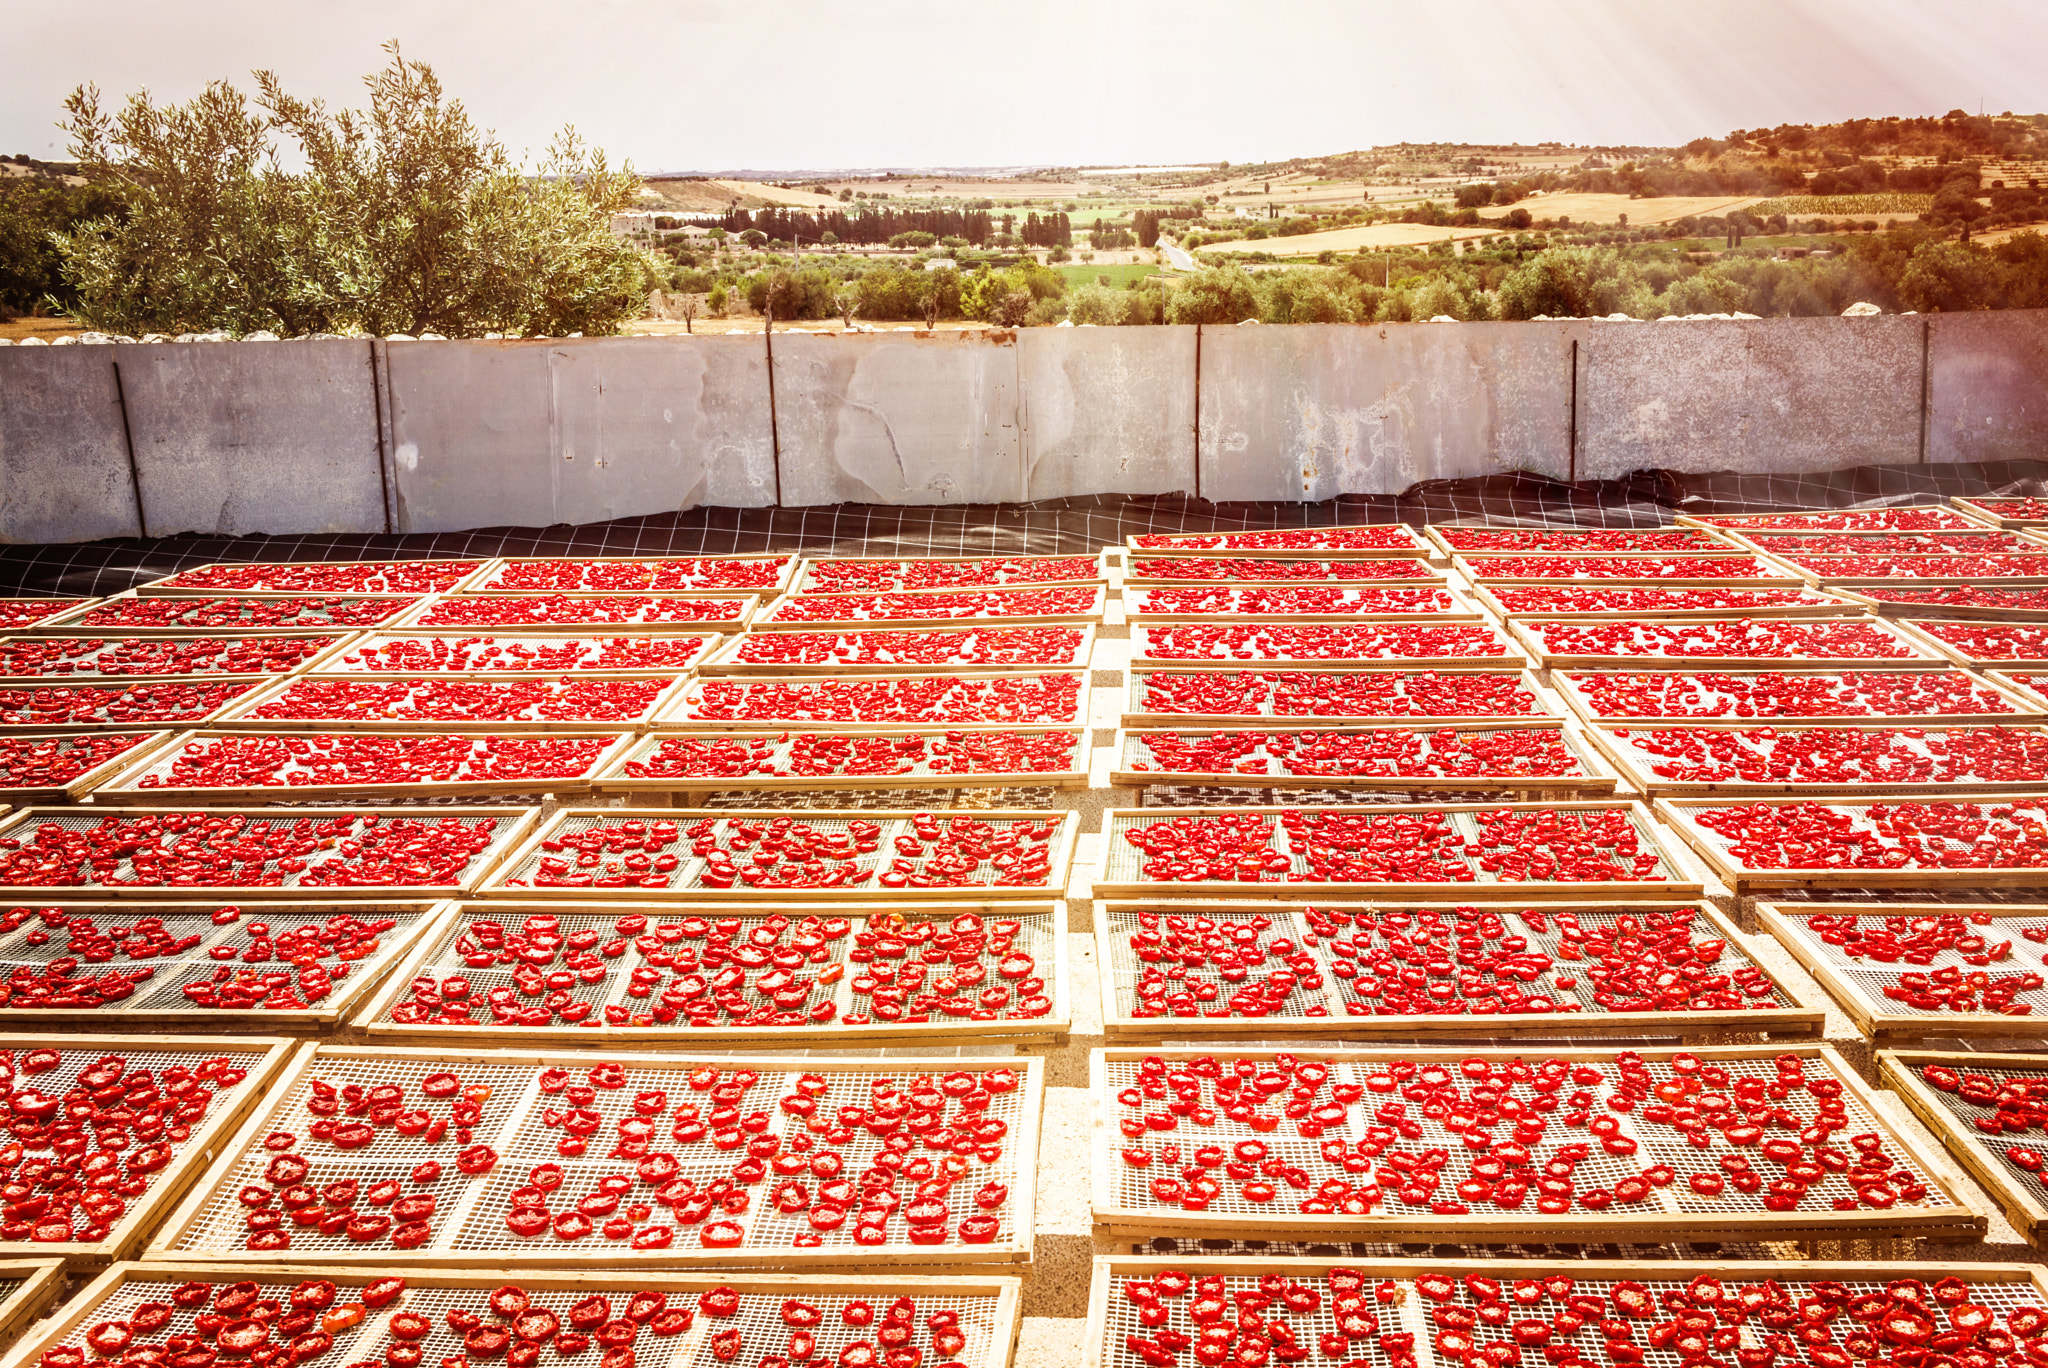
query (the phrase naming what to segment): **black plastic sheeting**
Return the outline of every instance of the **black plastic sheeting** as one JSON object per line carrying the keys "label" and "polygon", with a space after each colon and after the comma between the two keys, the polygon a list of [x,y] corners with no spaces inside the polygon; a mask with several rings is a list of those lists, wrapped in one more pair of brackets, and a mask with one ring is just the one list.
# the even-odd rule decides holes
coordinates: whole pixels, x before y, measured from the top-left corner
{"label": "black plastic sheeting", "polygon": [[1571,484],[1526,474],[1421,483],[1398,495],[1348,496],[1318,503],[1210,503],[1183,496],[1099,496],[1024,504],[928,507],[862,505],[761,509],[703,508],[589,524],[404,535],[185,536],[0,547],[0,595],[105,595],[208,562],[495,556],[657,557],[775,550],[818,555],[907,556],[1088,553],[1133,534],[1259,529],[1399,521],[1413,524],[1467,522],[1530,526],[1634,527],[1666,525],[1675,515],[1888,506],[1938,502],[1952,495],[2048,495],[2048,460],[1992,463],[1871,467],[1802,475],[1641,471],[1619,480]]}

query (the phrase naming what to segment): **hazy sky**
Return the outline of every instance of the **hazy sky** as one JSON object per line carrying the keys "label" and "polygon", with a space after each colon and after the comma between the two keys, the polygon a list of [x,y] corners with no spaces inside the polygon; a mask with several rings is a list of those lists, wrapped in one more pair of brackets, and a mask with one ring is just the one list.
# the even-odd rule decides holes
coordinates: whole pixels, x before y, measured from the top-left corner
{"label": "hazy sky", "polygon": [[272,67],[294,92],[354,104],[385,40],[396,38],[512,148],[539,151],[563,122],[643,170],[1271,160],[1405,140],[1670,144],[1739,127],[1967,110],[2048,112],[2048,4],[2041,0],[1520,0],[1210,0],[1042,0],[1020,5],[894,0],[305,0],[0,0],[7,77],[0,84],[0,152],[62,157],[61,98],[76,83],[93,80],[111,97],[146,86],[161,99],[186,99],[208,80]]}

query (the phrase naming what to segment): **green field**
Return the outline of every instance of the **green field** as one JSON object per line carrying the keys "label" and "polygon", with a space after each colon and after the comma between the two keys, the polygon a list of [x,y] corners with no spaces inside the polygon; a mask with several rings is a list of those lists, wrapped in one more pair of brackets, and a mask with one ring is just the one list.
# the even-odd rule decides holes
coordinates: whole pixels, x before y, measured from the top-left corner
{"label": "green field", "polygon": [[1160,273],[1160,267],[1147,263],[1104,265],[1082,263],[1064,265],[1054,268],[1064,276],[1069,289],[1086,284],[1097,283],[1099,277],[1106,277],[1113,288],[1127,288],[1133,281]]}

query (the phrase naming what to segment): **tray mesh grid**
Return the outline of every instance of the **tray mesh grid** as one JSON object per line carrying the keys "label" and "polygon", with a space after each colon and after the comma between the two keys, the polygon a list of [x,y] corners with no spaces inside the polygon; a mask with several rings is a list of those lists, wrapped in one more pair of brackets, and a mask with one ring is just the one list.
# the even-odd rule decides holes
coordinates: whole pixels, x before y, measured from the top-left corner
{"label": "tray mesh grid", "polygon": [[[1445,1363],[1447,1355],[1430,1351],[1436,1328],[1426,1310],[1436,1304],[1421,1296],[1410,1279],[1397,1280],[1403,1299],[1393,1308],[1374,1304],[1369,1289],[1378,1279],[1368,1279],[1368,1306],[1377,1314],[1382,1333],[1415,1333],[1417,1356],[1424,1362]],[[1127,1337],[1154,1334],[1138,1320],[1138,1308],[1122,1294],[1123,1283],[1142,1280],[1119,1274],[1112,1277],[1100,1353],[1105,1368],[1142,1368],[1142,1360],[1125,1346]],[[2043,1305],[2030,1283],[2021,1277],[2008,1282],[1973,1282],[1971,1300],[1997,1313],[2000,1325],[2013,1309]],[[1313,1346],[1329,1323],[1332,1300],[1326,1280],[1318,1275],[1300,1279],[1322,1292],[1320,1305],[1313,1315],[1286,1315],[1277,1303],[1264,1314],[1283,1314],[1305,1346]],[[1615,1362],[1605,1353],[1597,1325],[1589,1325],[1569,1341],[1580,1359],[1597,1367]],[[1642,1363],[1652,1368],[1680,1368],[1687,1360],[1675,1349],[1658,1349],[1637,1337]],[[1680,1270],[1680,1276],[1662,1278],[1640,1275],[1637,1279],[1655,1298],[1666,1292],[1684,1292],[1691,1279]],[[1166,1301],[1173,1308],[1167,1328],[1192,1336],[1200,1329],[1189,1320],[1186,1308],[1194,1297],[1190,1294]],[[1352,1341],[1347,1353],[1376,1368],[1389,1362],[1374,1337]],[[1615,1280],[1576,1278],[1573,1295],[1597,1295],[1611,1299]],[[1766,1330],[1753,1320],[1743,1327],[1741,1348],[1761,1348]],[[1810,1294],[1810,1283],[1776,1276],[1794,1304]],[[1257,1289],[1256,1275],[1226,1275],[1227,1293]],[[1847,1281],[1850,1293],[1885,1293],[1884,1281]],[[1470,1309],[1478,1303],[1461,1282],[1448,1304]],[[1528,1314],[1545,1319],[1566,1308],[1548,1297]],[[1935,1275],[1931,1268],[1900,1264],[1900,1276]],[[1492,1331],[1482,1323],[1480,1340],[1507,1339],[1505,1326]],[[1524,1353],[1524,1365],[1541,1361],[1536,1354]],[[1738,1286],[1742,1280],[1723,1273],[1723,1282]]]}
{"label": "tray mesh grid", "polygon": [[[1736,840],[1701,823],[1698,814],[1713,808],[1705,806],[1678,810],[1687,830],[1723,856],[1730,865],[1752,873],[1777,875],[1790,872],[1791,866],[1753,867],[1731,853]],[[1852,814],[1856,819],[1850,833],[1871,839],[1865,843],[1886,851],[1900,846],[1898,838],[1877,833],[1868,815],[1869,802],[1815,799],[1810,801],[1833,812]],[[1989,798],[1975,800],[1963,797],[1948,801],[1964,803],[1975,801],[1979,807],[2009,807],[2032,822],[2048,822],[2048,803],[2021,804]],[[2026,866],[1927,866],[1909,866],[1915,872],[1944,873],[1962,881],[1971,875],[2030,868]],[[1937,852],[1967,852],[1972,845],[1941,834],[1922,831],[1918,833],[1921,846]],[[1819,867],[1827,873],[1868,873],[1871,883],[1882,884],[1887,870],[1878,869],[1861,870],[1849,865]],[[1917,800],[1932,803],[1936,799]]]}
{"label": "tray mesh grid", "polygon": [[[1938,1131],[1945,1143],[1954,1146],[1959,1140],[1982,1153],[1987,1168],[1999,1174],[2039,1204],[2048,1204],[2048,1182],[2041,1173],[2031,1173],[2008,1161],[2005,1150],[2015,1145],[2041,1151],[2042,1139],[2036,1132],[1991,1134],[1977,1128],[1976,1122],[1996,1117],[1998,1108],[1971,1103],[1957,1093],[1938,1090],[1930,1084],[1927,1088],[1954,1119],[1954,1124]],[[1959,1073],[1984,1075],[2000,1085],[2017,1080],[2048,1078],[2048,1057],[2044,1057],[2042,1070],[2027,1070],[1987,1063],[1952,1064]],[[1902,1062],[1899,1067],[1919,1070]]]}
{"label": "tray mesh grid", "polygon": [[[314,1141],[300,1147],[314,1165],[306,1181],[316,1188],[339,1177],[355,1177],[365,1187],[389,1177],[405,1183],[413,1167],[430,1158],[443,1163],[431,1238],[421,1251],[575,1259],[586,1250],[663,1265],[682,1253],[709,1254],[697,1248],[696,1231],[659,1206],[635,1228],[667,1223],[677,1230],[673,1247],[632,1256],[627,1240],[608,1240],[600,1228],[572,1243],[545,1232],[531,1240],[515,1235],[505,1223],[513,1195],[541,1162],[558,1164],[566,1176],[548,1203],[553,1212],[567,1211],[606,1174],[634,1177],[632,1161],[606,1157],[619,1119],[633,1115],[633,1098],[643,1090],[665,1090],[671,1110],[657,1117],[652,1150],[673,1153],[682,1164],[677,1176],[702,1182],[728,1177],[744,1151],[721,1151],[707,1139],[680,1145],[667,1137],[675,1107],[708,1102],[685,1082],[696,1060],[677,1055],[668,1068],[627,1067],[623,1088],[599,1091],[590,1106],[604,1118],[583,1157],[566,1157],[556,1151],[560,1132],[543,1124],[542,1110],[570,1105],[539,1091],[540,1070],[528,1065],[449,1061],[464,1084],[492,1087],[474,1136],[501,1156],[489,1174],[465,1179],[450,1162],[457,1149],[452,1135],[436,1146],[382,1127],[370,1147],[344,1155]],[[262,1175],[272,1156],[260,1143],[213,1170],[204,1207],[179,1234],[173,1249],[221,1256],[243,1250],[248,1236],[237,1195],[245,1185],[265,1186]],[[303,1133],[312,1078],[335,1085],[396,1083],[417,1103],[417,1080],[439,1066],[415,1060],[345,1056],[319,1060],[270,1113],[274,1128]],[[1024,1088],[996,1096],[987,1113],[1009,1127],[998,1160],[984,1164],[973,1156],[948,1200],[956,1224],[975,1191],[991,1180],[1018,1191],[1017,1148],[1022,1142]],[[746,1230],[741,1249],[749,1253],[791,1249],[791,1238],[809,1222],[773,1211],[767,1198],[781,1180],[772,1174],[752,1187],[748,1211],[726,1217]],[[799,1123],[776,1104],[795,1088],[796,1071],[765,1070],[738,1105],[742,1113],[767,1112],[768,1133],[785,1139]],[[966,1249],[955,1238],[945,1246],[911,1246],[900,1212],[889,1223],[890,1242],[876,1247],[856,1244],[852,1214],[839,1230],[821,1233],[822,1250],[863,1256]],[[831,1090],[820,1099],[820,1113],[867,1100],[876,1079],[904,1084],[916,1074],[862,1068],[826,1074]],[[302,1228],[292,1230],[291,1256],[401,1256],[403,1252]],[[882,1145],[862,1129],[848,1144],[828,1147],[843,1154],[847,1178],[856,1179]],[[998,1246],[1019,1240],[1013,1201],[999,1208]],[[639,1181],[621,1202],[650,1201],[656,1188]],[[898,1180],[906,1201],[915,1184]],[[572,1084],[582,1083],[581,1069],[572,1069]],[[911,1153],[937,1161],[920,1147]]]}
{"label": "tray mesh grid", "polygon": [[[1669,1165],[1679,1177],[1641,1204],[1609,1208],[1617,1214],[1663,1214],[1675,1220],[1768,1214],[1763,1189],[1745,1194],[1730,1184],[1714,1197],[1694,1192],[1686,1182],[1687,1174],[1718,1170],[1714,1150],[1695,1148],[1673,1129],[1621,1115],[1621,1133],[1638,1141],[1638,1153],[1625,1157],[1607,1154],[1587,1130],[1563,1126],[1554,1117],[1543,1139],[1528,1146],[1538,1168],[1567,1143],[1592,1143],[1594,1152],[1578,1163],[1572,1177],[1579,1192],[1634,1177],[1658,1162]],[[1291,1220],[1318,1219],[1339,1230],[1404,1218],[1435,1223],[1453,1233],[1461,1223],[1521,1219],[1533,1223],[1598,1220],[1599,1215],[1581,1208],[1552,1219],[1534,1210],[1534,1191],[1517,1212],[1503,1212],[1486,1203],[1474,1203],[1470,1217],[1433,1215],[1427,1202],[1410,1207],[1382,1177],[1376,1163],[1373,1178],[1386,1192],[1373,1217],[1305,1217],[1293,1208],[1300,1195],[1276,1181],[1282,1195],[1267,1205],[1245,1199],[1239,1183],[1219,1176],[1221,1190],[1203,1213],[1207,1218],[1256,1221],[1261,1215],[1280,1214]],[[1286,1125],[1265,1135],[1219,1112],[1214,1125],[1148,1133],[1139,1143],[1180,1143],[1184,1156],[1199,1145],[1220,1145],[1228,1152],[1239,1140],[1262,1140],[1273,1154],[1308,1171],[1310,1188],[1343,1172],[1321,1158],[1318,1141],[1297,1136]],[[1422,1137],[1401,1139],[1397,1147],[1412,1154],[1438,1147],[1450,1153],[1437,1194],[1456,1200],[1452,1187],[1465,1177],[1471,1154],[1462,1135],[1410,1104],[1407,1118],[1422,1127]],[[1135,1167],[1113,1154],[1117,1207],[1134,1212],[1180,1213],[1179,1205],[1155,1200],[1148,1185],[1160,1169]],[[1133,1060],[1108,1060],[1105,1067],[1105,1095],[1098,1100],[1104,1115],[1120,1119],[1150,1112],[1161,1104],[1148,1101],[1144,1113],[1121,1105],[1116,1094],[1138,1085],[1140,1064]],[[1897,1174],[1911,1175],[1930,1189],[1918,1204],[1900,1200],[1895,1208],[1932,1213],[1956,1209],[1939,1184],[1894,1145],[1888,1146]],[[1801,1213],[1827,1212],[1834,1198],[1855,1196],[1855,1189],[1839,1174],[1829,1173],[1809,1186]],[[1375,1093],[1368,1091],[1362,1101],[1348,1107],[1345,1121],[1325,1132],[1356,1142],[1374,1122]],[[1843,1089],[1849,1133],[1879,1130],[1878,1122],[1851,1089]],[[1767,1061],[1724,1061],[1732,1078],[1776,1078],[1775,1065]],[[1374,1069],[1362,1063],[1340,1062],[1330,1070],[1331,1083],[1362,1082]],[[1599,1062],[1596,1108],[1619,1077],[1613,1064]],[[1667,1061],[1651,1060],[1646,1064],[1654,1084],[1676,1077]],[[1779,1175],[1777,1167],[1756,1154],[1751,1161],[1767,1182]],[[1809,1076],[1837,1077],[1818,1059],[1808,1059]],[[1121,1133],[1105,1126],[1099,1142],[1122,1148]],[[1807,1122],[1813,1110],[1785,1103]]]}
{"label": "tray mesh grid", "polygon": [[[750,1365],[766,1355],[785,1353],[790,1331],[779,1313],[785,1295],[806,1299],[826,1312],[815,1332],[814,1365],[835,1364],[843,1347],[863,1338],[873,1343],[875,1326],[858,1331],[845,1325],[837,1311],[853,1298],[840,1294],[818,1295],[794,1284],[785,1292],[740,1294],[738,1311],[732,1317],[716,1318],[700,1313],[689,1330],[666,1339],[644,1332],[633,1345],[639,1368],[714,1368],[712,1337],[731,1327],[742,1331],[740,1363]],[[464,1356],[463,1340],[444,1320],[449,1311],[474,1311],[487,1323],[500,1323],[488,1311],[488,1289],[409,1286],[396,1300],[367,1317],[360,1326],[339,1332],[327,1357],[339,1362],[381,1362],[393,1340],[387,1329],[392,1314],[404,1309],[427,1319],[433,1328],[417,1342],[429,1363]],[[916,1343],[926,1350],[925,1363],[935,1363],[923,1317],[943,1310],[956,1313],[966,1346],[954,1362],[965,1368],[984,1368],[995,1360],[997,1297],[931,1295],[908,1283],[903,1291],[915,1296],[919,1319]],[[111,1292],[73,1333],[54,1343],[85,1346],[84,1332],[101,1320],[126,1319],[145,1302],[164,1302],[176,1280],[131,1277]],[[633,1292],[630,1282],[607,1280],[611,1285],[564,1292],[527,1290],[531,1304],[553,1310],[566,1322],[568,1308],[592,1293],[607,1295],[617,1316]],[[595,1343],[568,1360],[550,1353],[545,1361],[596,1366],[602,1347]],[[296,1283],[260,1281],[260,1296],[285,1300]],[[697,1310],[697,1292],[670,1290],[668,1306]],[[189,1332],[191,1313],[179,1311],[163,1334]],[[880,1316],[892,1298],[872,1291],[865,1295]]]}
{"label": "tray mesh grid", "polygon": [[[1254,944],[1263,951],[1276,939],[1287,939],[1317,958],[1324,980],[1323,988],[1311,989],[1299,984],[1278,1008],[1269,1011],[1265,1019],[1294,1020],[1318,1019],[1308,1009],[1322,1006],[1321,1016],[1342,1015],[1336,1004],[1329,967],[1314,948],[1303,943],[1309,929],[1300,914],[1276,907],[1270,914],[1272,925],[1259,933]],[[1104,912],[1109,932],[1116,999],[1120,1012],[1127,1017],[1140,1005],[1137,990],[1145,965],[1132,950],[1131,935],[1141,928],[1140,913],[1128,911]],[[1204,1009],[1235,1017],[1228,1004],[1235,985],[1222,981],[1212,963],[1187,972],[1202,982],[1213,983],[1220,989],[1216,1001],[1204,1004]],[[1191,905],[1184,915],[1206,915],[1222,929],[1253,925],[1262,914],[1213,912]],[[1280,961],[1270,959],[1262,962],[1258,974],[1279,966]],[[1153,1017],[1168,1031],[1174,1016]]]}
{"label": "tray mesh grid", "polygon": [[[620,639],[597,633],[584,637],[561,635],[509,635],[484,629],[471,633],[395,633],[368,635],[322,664],[324,673],[396,675],[431,673],[468,674],[560,674],[568,672],[675,675],[700,663],[722,640],[719,636],[682,632],[673,635],[648,633]],[[404,643],[423,643],[420,649],[431,652],[438,641],[457,653],[442,667],[407,656],[398,663],[387,663],[381,658],[394,649],[409,649]],[[482,653],[496,648],[501,654],[487,657]],[[647,652],[664,652],[650,661]]]}
{"label": "tray mesh grid", "polygon": [[[1804,910],[1786,910],[1784,917],[1808,952],[1836,974],[1856,982],[1884,1014],[1936,1018],[1980,1013],[1957,1013],[1944,1007],[1924,1008],[1883,996],[1884,987],[1897,985],[1905,972],[1928,974],[1952,968],[1964,974],[1987,972],[1995,979],[2031,971],[2048,978],[2048,956],[2040,942],[2030,942],[2019,933],[2026,930],[2048,930],[2048,916],[2000,916],[1991,927],[1982,929],[1990,940],[2011,940],[2011,957],[1987,967],[1973,966],[1951,947],[1935,953],[1928,964],[1894,966],[1849,956],[1844,950],[1821,939],[1807,924],[1810,916],[1854,912],[1871,924],[1880,924],[1889,913],[1882,907],[1853,907],[1817,906]],[[2048,1016],[2048,988],[2019,991],[2012,1001],[2033,1006],[2035,1016]],[[2015,1029],[2023,1029],[2024,1018],[2015,1018]]]}

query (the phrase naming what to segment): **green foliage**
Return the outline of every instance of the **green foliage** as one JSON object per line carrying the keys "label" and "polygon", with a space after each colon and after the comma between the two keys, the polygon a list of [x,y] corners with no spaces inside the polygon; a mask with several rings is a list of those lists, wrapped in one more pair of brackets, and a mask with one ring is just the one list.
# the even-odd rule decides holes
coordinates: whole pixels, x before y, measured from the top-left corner
{"label": "green foliage", "polygon": [[1529,319],[1541,315],[1553,317],[1599,317],[1618,311],[1631,312],[1630,303],[1645,304],[1648,293],[1638,268],[1611,249],[1550,248],[1524,262],[1506,277],[1499,289],[1500,317],[1511,319]]}
{"label": "green foliage", "polygon": [[1212,324],[1232,324],[1260,316],[1258,293],[1251,279],[1241,267],[1209,267],[1185,280],[1171,292],[1167,302],[1167,321],[1177,324],[1201,323]]}
{"label": "green foliage", "polygon": [[1123,321],[1126,300],[1131,291],[1113,289],[1103,284],[1086,284],[1072,290],[1067,297],[1068,317],[1078,325],[1089,324],[1101,326],[1117,325]]}
{"label": "green foliage", "polygon": [[1947,241],[1930,240],[1919,244],[1899,282],[1899,293],[1906,306],[1921,312],[1960,312],[1994,308],[2001,294],[1996,261],[1990,256]]}
{"label": "green foliage", "polygon": [[1759,218],[1769,218],[1775,215],[1794,216],[1858,216],[1879,214],[1906,217],[1924,213],[1931,205],[1933,197],[1925,194],[1871,193],[1872,194],[1802,195],[1778,197],[1751,206],[1747,212]]}
{"label": "green foliage", "polygon": [[118,187],[106,185],[68,186],[59,179],[0,177],[0,320],[49,306],[63,311],[76,303],[76,293],[62,277],[62,259],[53,236],[95,219],[118,219],[126,214],[126,197]]}
{"label": "green foliage", "polygon": [[[96,219],[56,238],[78,317],[92,326],[123,333],[272,330],[288,336],[316,332],[605,334],[636,313],[648,276],[641,254],[611,233],[611,216],[633,204],[642,185],[629,167],[618,170],[564,129],[533,178],[523,173],[493,136],[477,130],[425,64],[406,62],[392,44],[390,66],[368,79],[370,108],[336,112],[286,93],[272,73],[258,72],[255,105],[227,82],[216,82],[186,105],[158,107],[142,92],[114,115],[102,110],[97,89],[81,86],[66,102],[73,154],[93,181],[124,188],[128,217]],[[299,170],[284,171],[275,136],[295,143]]]}

